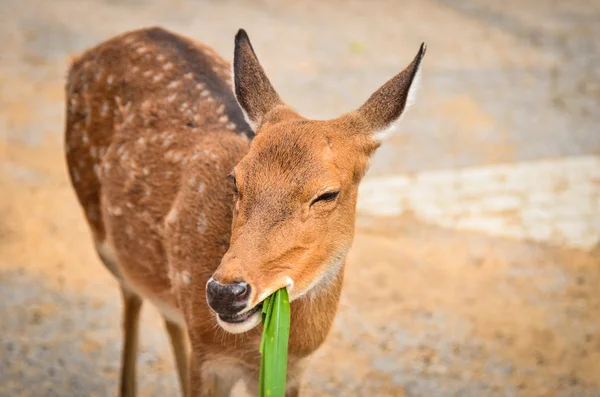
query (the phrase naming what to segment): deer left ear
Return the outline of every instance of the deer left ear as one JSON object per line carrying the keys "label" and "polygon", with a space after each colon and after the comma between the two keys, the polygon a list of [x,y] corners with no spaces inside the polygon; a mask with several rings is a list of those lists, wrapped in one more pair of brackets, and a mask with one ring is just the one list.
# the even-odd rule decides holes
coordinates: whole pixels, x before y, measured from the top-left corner
{"label": "deer left ear", "polygon": [[266,114],[275,107],[284,104],[270,82],[264,70],[258,60],[246,32],[240,28],[235,38],[235,46],[233,67],[234,87],[234,91],[237,99],[245,115],[248,122],[255,131],[260,125]]}
{"label": "deer left ear", "polygon": [[356,112],[364,121],[366,121],[373,132],[373,138],[377,141],[381,141],[389,130],[393,123],[401,117],[406,108],[414,102],[419,80],[421,63],[426,51],[426,44],[422,43],[419,51],[409,66],[386,83],[373,94]]}

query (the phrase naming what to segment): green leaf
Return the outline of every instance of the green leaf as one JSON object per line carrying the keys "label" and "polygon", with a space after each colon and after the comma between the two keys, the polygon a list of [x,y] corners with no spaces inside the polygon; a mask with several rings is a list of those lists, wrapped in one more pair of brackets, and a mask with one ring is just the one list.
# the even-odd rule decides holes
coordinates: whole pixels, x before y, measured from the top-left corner
{"label": "green leaf", "polygon": [[288,346],[290,327],[290,306],[288,293],[286,288],[282,288],[270,296],[266,298],[263,304],[262,316],[263,324],[263,332],[260,346],[261,360],[259,379],[259,397],[285,397],[287,369]]}
{"label": "green leaf", "polygon": [[361,53],[365,51],[366,49],[366,44],[363,42],[358,41],[354,41],[349,44],[349,50],[352,52],[357,53]]}

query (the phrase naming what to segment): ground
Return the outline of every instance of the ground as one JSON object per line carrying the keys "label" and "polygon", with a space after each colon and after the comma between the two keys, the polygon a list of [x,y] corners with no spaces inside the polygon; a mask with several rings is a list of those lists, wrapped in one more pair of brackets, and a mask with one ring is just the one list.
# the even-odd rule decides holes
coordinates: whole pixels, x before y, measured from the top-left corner
{"label": "ground", "polygon": [[[187,1],[95,0],[67,1],[3,0],[0,21],[0,299],[0,396],[115,396],[120,354],[120,302],[117,285],[97,259],[81,212],[67,179],[62,144],[65,72],[71,56],[117,33],[143,26],[160,25],[205,42],[230,59],[236,29],[246,27],[261,61],[283,98],[310,118],[328,118],[358,107],[376,87],[407,65],[423,40],[428,44],[419,99],[392,136],[380,149],[361,190],[355,243],[348,260],[342,303],[332,332],[324,347],[315,354],[303,387],[305,396],[600,396],[600,136],[598,132],[600,96],[600,5],[596,1],[438,0],[406,1]],[[177,385],[166,335],[155,309],[145,306],[139,372],[141,396],[177,395]]]}

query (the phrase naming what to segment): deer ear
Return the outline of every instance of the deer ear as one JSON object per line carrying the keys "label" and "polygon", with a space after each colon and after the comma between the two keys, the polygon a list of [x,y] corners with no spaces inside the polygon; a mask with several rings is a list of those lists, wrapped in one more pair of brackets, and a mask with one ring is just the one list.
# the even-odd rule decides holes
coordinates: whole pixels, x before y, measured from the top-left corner
{"label": "deer ear", "polygon": [[383,139],[393,123],[401,117],[406,108],[412,104],[415,98],[420,72],[421,61],[425,54],[426,50],[426,46],[423,42],[418,53],[408,67],[391,79],[376,91],[356,112],[363,120],[367,122],[373,132],[373,138],[379,141]]}
{"label": "deer ear", "polygon": [[245,30],[240,29],[236,35],[235,40],[234,60],[233,65],[234,89],[236,97],[245,115],[248,122],[255,131],[260,125],[265,115],[276,106],[283,104],[281,100],[271,84],[258,60]]}

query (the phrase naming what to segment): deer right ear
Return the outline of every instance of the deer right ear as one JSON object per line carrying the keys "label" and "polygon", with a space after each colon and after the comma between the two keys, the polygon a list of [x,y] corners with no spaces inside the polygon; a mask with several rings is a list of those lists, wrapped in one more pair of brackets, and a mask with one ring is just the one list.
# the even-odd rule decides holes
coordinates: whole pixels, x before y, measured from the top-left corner
{"label": "deer right ear", "polygon": [[236,35],[235,40],[235,46],[233,66],[234,88],[236,97],[243,111],[250,126],[256,131],[267,113],[275,107],[284,103],[281,100],[271,84],[258,60],[245,30],[240,29]]}
{"label": "deer right ear", "polygon": [[420,72],[421,63],[426,51],[426,46],[424,42],[412,62],[401,72],[391,79],[376,91],[356,112],[363,120],[367,122],[373,134],[374,141],[381,141],[385,136],[391,125],[402,116],[407,107],[411,105],[415,98]]}

